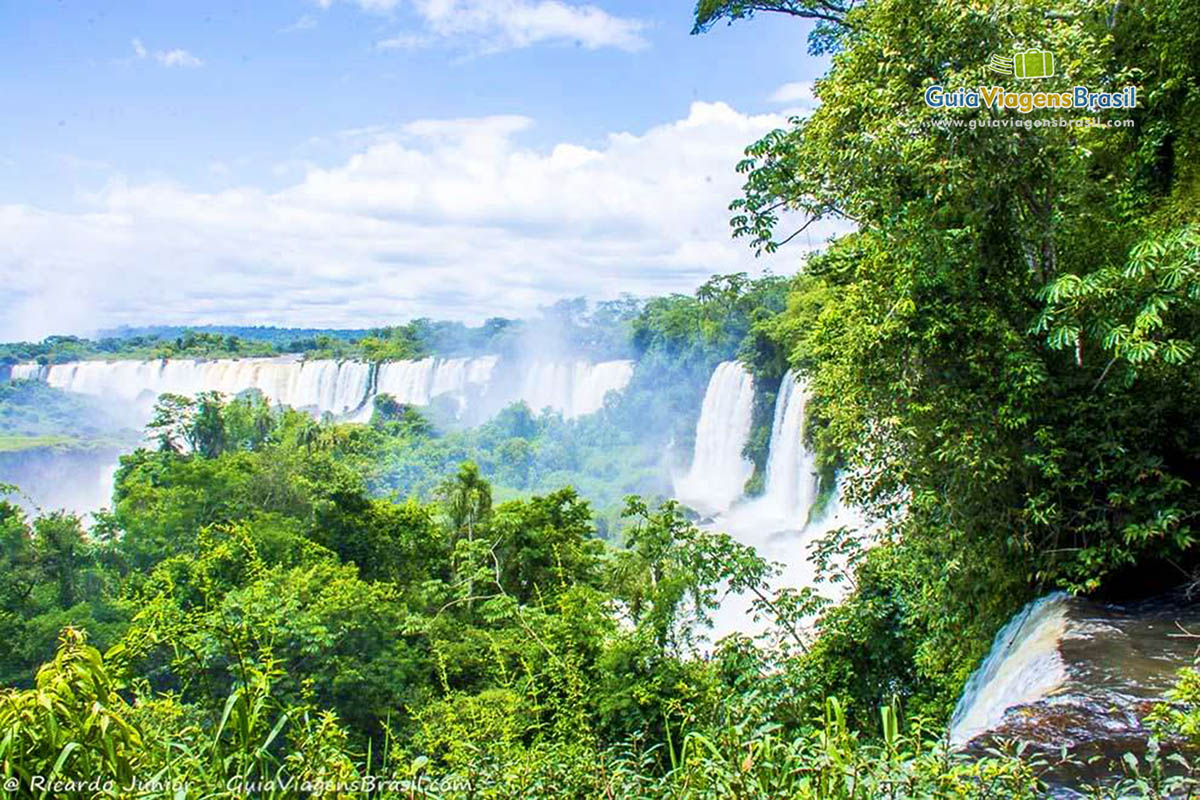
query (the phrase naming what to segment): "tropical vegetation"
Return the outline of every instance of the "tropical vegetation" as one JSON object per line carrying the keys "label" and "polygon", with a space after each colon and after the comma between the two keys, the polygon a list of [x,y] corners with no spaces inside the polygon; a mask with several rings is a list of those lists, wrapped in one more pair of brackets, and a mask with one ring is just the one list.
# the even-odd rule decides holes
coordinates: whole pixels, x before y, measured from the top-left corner
{"label": "tropical vegetation", "polygon": [[[815,107],[746,150],[744,195],[733,202],[733,233],[778,264],[812,218],[840,218],[848,230],[785,277],[716,276],[693,295],[554,306],[535,322],[494,320],[478,328],[424,320],[344,338],[317,333],[289,351],[319,357],[383,360],[518,350],[529,337],[561,341],[565,352],[638,360],[631,386],[592,417],[571,421],[516,405],[470,430],[380,396],[369,425],[351,425],[270,406],[259,394],[160,398],[147,445],[122,458],[110,509],[89,520],[0,503],[0,733],[0,775],[26,797],[1036,797],[1074,758],[1001,741],[985,755],[954,753],[943,736],[950,709],[1002,623],[1027,600],[1054,588],[1101,598],[1152,594],[1199,583],[1200,372],[1200,6],[1189,0],[988,0],[700,0],[695,32],[770,14],[807,21],[811,52],[829,57]],[[786,370],[802,375],[812,394],[807,439],[877,526],[869,539],[836,529],[824,543],[826,579],[845,583],[845,601],[830,606],[808,587],[767,588],[777,567],[731,537],[707,529],[655,484],[655,453],[688,451],[706,376],[726,359],[739,358],[758,379],[749,493],[761,487],[774,394]],[[1044,88],[1138,86],[1138,107],[1100,113],[1101,125],[987,127],[993,119],[1055,120],[1062,110],[931,109],[923,100],[928,87],[991,85],[990,56],[1021,49],[1053,50],[1064,68]],[[1147,721],[1159,731],[1144,752],[1108,765],[1095,797],[1195,796],[1199,690],[1193,670]],[[196,331],[175,337],[5,346],[6,360],[275,354],[291,347]],[[704,631],[729,590],[752,596],[767,633],[707,642]],[[20,422],[32,436],[61,432],[40,418]],[[35,777],[62,781],[50,789],[31,789]]]}

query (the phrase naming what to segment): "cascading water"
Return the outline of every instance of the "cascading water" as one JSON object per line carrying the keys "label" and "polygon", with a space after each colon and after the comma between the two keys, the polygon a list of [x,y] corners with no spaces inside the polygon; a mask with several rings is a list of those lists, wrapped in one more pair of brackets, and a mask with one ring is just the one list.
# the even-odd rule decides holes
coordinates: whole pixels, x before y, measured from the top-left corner
{"label": "cascading water", "polygon": [[961,746],[977,735],[998,725],[1009,708],[1041,699],[1067,679],[1066,668],[1058,649],[1058,643],[1066,629],[1068,596],[1063,593],[1053,593],[1030,603],[997,633],[987,658],[970,678],[952,716],[949,735],[951,744]]}
{"label": "cascading water", "polygon": [[608,392],[624,390],[634,373],[632,361],[586,362],[535,362],[518,368],[524,371],[507,390],[494,392],[493,379],[499,359],[495,355],[470,358],[431,358],[383,363],[377,367],[361,361],[301,360],[292,357],[207,360],[85,361],[44,367],[34,364],[12,365],[10,379],[39,379],[66,391],[111,398],[136,406],[144,422],[159,394],[170,393],[191,396],[206,390],[231,395],[257,388],[272,402],[319,414],[328,413],[358,421],[369,420],[373,396],[386,393],[405,405],[427,406],[437,397],[449,396],[457,403],[460,416],[472,402],[490,394],[488,404],[493,411],[510,402],[524,401],[537,411],[547,406],[570,419],[599,411]]}
{"label": "cascading water", "polygon": [[[1182,632],[1200,629],[1200,607],[1185,595],[1169,595],[1118,604],[1102,603],[1057,592],[1028,603],[996,634],[989,654],[968,681],[951,719],[949,744],[974,755],[983,755],[1003,741],[1021,741],[1028,757],[1038,753],[1050,756],[1043,777],[1050,785],[1050,796],[1079,796],[1060,789],[1111,777],[1109,764],[1145,753],[1151,735],[1146,718],[1178,682],[1180,668],[1195,664],[1195,640]],[[1170,764],[1170,752],[1185,743],[1169,735],[1159,738],[1161,763]],[[1073,758],[1060,764],[1057,756],[1065,746]]]}
{"label": "cascading water", "polygon": [[401,403],[418,406],[426,406],[436,397],[449,394],[458,402],[460,413],[471,395],[485,392],[497,360],[493,355],[487,357],[446,359],[428,358],[417,361],[399,361],[380,364],[376,387],[377,394],[389,394]]}
{"label": "cascading water", "polygon": [[[469,422],[478,422],[508,403],[524,400],[538,409],[548,406],[569,419],[598,411],[609,391],[622,391],[633,375],[632,361],[518,363],[504,381],[494,381],[499,359],[495,355],[470,358],[432,358],[384,363],[377,366],[359,361],[303,360],[293,357],[201,360],[174,359],[154,360],[84,361],[57,365],[15,364],[5,370],[10,380],[41,380],[61,390],[103,398],[121,409],[121,423],[137,429],[149,422],[155,401],[164,393],[192,396],[211,390],[230,396],[251,389],[260,390],[269,401],[320,415],[327,413],[356,422],[370,421],[374,397],[385,392],[406,405],[427,406],[441,396],[453,399],[460,420],[471,406],[476,406]],[[69,506],[83,513],[99,507],[95,499],[108,497],[117,454],[114,450],[108,463],[88,466],[101,471],[97,497],[70,498]],[[91,478],[76,483],[93,484]]]}
{"label": "cascading water", "polygon": [[[753,402],[753,385],[750,376],[735,361],[720,364],[709,382],[701,412],[692,467],[688,474],[676,482],[676,497],[703,512],[717,515],[705,527],[728,533],[741,543],[752,546],[761,556],[783,567],[770,589],[813,587],[816,575],[809,557],[814,542],[835,528],[846,526],[863,532],[869,528],[858,509],[843,502],[843,482],[839,480],[823,514],[813,514],[819,486],[815,453],[805,446],[803,438],[808,394],[793,372],[785,374],[776,400],[763,496],[748,501],[738,502],[754,466],[741,455],[749,434]],[[715,616],[711,640],[735,632],[752,633],[762,629],[765,623],[752,620],[750,596],[726,596]],[[820,593],[832,600],[840,599],[846,584],[827,584],[820,587]]]}
{"label": "cascading water", "polygon": [[436,363],[435,359],[430,358],[417,361],[407,361],[391,362],[380,365],[376,385],[377,393],[390,395],[398,402],[410,405],[426,405],[429,399],[432,380],[432,373]]}
{"label": "cascading water", "polygon": [[427,405],[436,397],[448,395],[458,400],[460,416],[474,399],[487,395],[490,407],[494,410],[511,402],[523,401],[536,413],[547,407],[571,419],[599,411],[608,392],[623,390],[631,379],[634,367],[631,361],[588,362],[536,361],[517,367],[521,374],[508,376],[498,383],[493,380],[498,361],[495,355],[475,358],[439,359],[430,358],[419,361],[395,362],[380,365],[377,392],[393,395],[399,402],[415,405]]}
{"label": "cascading water", "polygon": [[749,437],[752,421],[754,390],[753,378],[737,361],[718,364],[708,384],[697,425],[693,459],[688,473],[675,481],[675,494],[680,500],[702,512],[712,514],[727,511],[742,494],[745,483],[752,476],[754,465],[742,453]]}
{"label": "cascading water", "polygon": [[10,379],[14,381],[21,380],[45,380],[45,373],[48,368],[37,364],[13,364],[10,370]]}
{"label": "cascading water", "polygon": [[272,402],[320,413],[344,415],[359,409],[367,399],[371,381],[371,365],[362,362],[304,361],[288,358],[230,360],[86,361],[45,367],[38,376],[51,385],[65,391],[110,398],[138,404],[145,416],[159,394],[169,393],[190,396],[205,391],[216,391],[231,395],[250,389],[258,389]]}
{"label": "cascading water", "polygon": [[621,360],[596,363],[581,361],[570,362],[556,361],[536,361],[529,364],[517,392],[517,399],[524,401],[535,414],[546,408],[559,412],[568,420],[596,412],[603,406],[604,399],[609,392],[622,390],[631,380],[634,367],[633,362]]}
{"label": "cascading water", "polygon": [[815,453],[805,446],[803,439],[807,404],[810,397],[793,372],[789,371],[782,380],[776,402],[766,472],[764,492],[754,504],[754,514],[780,521],[787,527],[803,528],[807,521],[818,490],[818,479]]}

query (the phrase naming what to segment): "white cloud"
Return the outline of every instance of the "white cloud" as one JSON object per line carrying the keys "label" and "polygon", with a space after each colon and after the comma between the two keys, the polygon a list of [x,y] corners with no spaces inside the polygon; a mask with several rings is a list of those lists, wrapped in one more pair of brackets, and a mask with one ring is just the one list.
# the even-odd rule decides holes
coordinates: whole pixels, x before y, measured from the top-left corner
{"label": "white cloud", "polygon": [[287,33],[303,31],[315,29],[318,25],[317,19],[312,14],[304,14],[292,23],[280,29],[280,32]]}
{"label": "white cloud", "polygon": [[[249,187],[203,194],[172,183],[134,183],[115,177],[76,214],[18,205],[0,206],[0,338],[34,337],[119,324],[227,322],[360,326],[400,321],[420,315],[475,320],[498,314],[518,315],[560,298],[583,295],[595,298],[691,290],[712,273],[770,267],[780,272],[796,267],[801,241],[768,262],[754,260],[744,243],[730,240],[727,205],[743,181],[733,168],[746,144],[785,122],[780,115],[747,116],[722,103],[695,103],[685,118],[638,133],[615,133],[593,146],[565,142],[546,150],[525,147],[520,138],[535,122],[520,116],[418,121],[383,132],[374,128],[354,155],[336,167],[309,167],[299,181],[277,193]],[[811,227],[814,245],[838,226]]]}
{"label": "white cloud", "polygon": [[202,66],[204,62],[186,50],[178,48],[167,50],[158,50],[151,53],[139,38],[134,38],[131,43],[136,59],[143,60],[151,57],[160,64],[166,67],[187,67],[192,68]]}
{"label": "white cloud", "polygon": [[[377,44],[382,49],[409,48],[428,44],[431,36],[444,40],[470,42],[477,50],[492,51],[526,47],[547,42],[576,43],[588,49],[613,48],[632,51],[644,48],[648,43],[642,35],[649,24],[641,20],[615,16],[594,5],[570,3],[559,0],[403,0],[346,0],[372,13],[390,13],[403,4],[415,12],[425,27],[427,35],[407,33],[385,39]],[[334,0],[319,0],[319,5],[327,9]]]}
{"label": "white cloud", "polygon": [[641,35],[647,23],[633,19],[615,17],[592,5],[571,5],[553,0],[415,0],[416,9],[434,32],[445,37],[462,36],[479,37],[487,48],[524,47],[547,41],[564,41],[576,42],[589,49],[612,47],[624,50],[636,50],[645,47],[647,42]]}
{"label": "white cloud", "polygon": [[198,67],[203,65],[203,61],[185,50],[176,48],[168,51],[160,51],[155,54],[155,58],[163,65],[169,67],[179,66],[180,67]]}
{"label": "white cloud", "polygon": [[[399,5],[401,0],[346,0],[359,6],[365,10],[378,13],[382,13],[391,11]],[[317,0],[317,4],[322,8],[328,9],[332,4],[334,0]]]}
{"label": "white cloud", "polygon": [[435,37],[420,34],[402,33],[377,42],[376,47],[381,50],[407,50],[418,49],[432,45],[435,41]]}
{"label": "white cloud", "polygon": [[779,87],[770,97],[771,101],[782,104],[796,104],[806,107],[814,107],[820,102],[815,95],[813,82],[807,81],[786,83]]}

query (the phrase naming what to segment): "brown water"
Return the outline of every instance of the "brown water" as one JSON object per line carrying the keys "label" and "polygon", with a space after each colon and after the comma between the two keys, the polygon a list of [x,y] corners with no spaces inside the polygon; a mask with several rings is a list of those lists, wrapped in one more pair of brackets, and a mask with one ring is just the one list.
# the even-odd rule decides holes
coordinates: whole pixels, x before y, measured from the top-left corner
{"label": "brown water", "polygon": [[[1053,783],[1067,787],[1086,779],[1112,777],[1113,769],[1106,764],[1128,753],[1144,754],[1150,733],[1143,719],[1174,684],[1180,668],[1194,664],[1200,639],[1189,637],[1188,632],[1200,633],[1200,605],[1177,598],[1163,598],[1126,605],[1107,605],[1059,594],[1045,597],[1028,606],[998,635],[993,650],[964,693],[952,725],[952,739],[969,752],[980,752],[1002,740],[1020,740],[1047,754],[1058,754],[1064,746],[1078,763],[1100,755],[1098,763],[1057,767],[1049,776]],[[1164,750],[1176,749],[1180,742],[1164,742]]]}

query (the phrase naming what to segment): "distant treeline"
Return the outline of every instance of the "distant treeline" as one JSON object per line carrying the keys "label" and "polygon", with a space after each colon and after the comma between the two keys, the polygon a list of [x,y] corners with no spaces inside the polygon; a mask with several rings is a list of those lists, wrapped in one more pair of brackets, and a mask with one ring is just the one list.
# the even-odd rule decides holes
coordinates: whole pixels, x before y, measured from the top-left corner
{"label": "distant treeline", "polygon": [[462,322],[421,318],[399,325],[365,329],[297,328],[225,325],[124,327],[102,331],[96,339],[56,335],[37,342],[0,343],[0,365],[31,361],[47,364],[93,359],[119,359],[255,357],[295,354],[311,358],[356,359],[375,361],[414,359],[430,356],[462,356],[490,353],[506,354],[535,353],[557,357],[618,358],[634,356],[632,325],[644,307],[643,301],[628,296],[592,305],[582,298],[561,301],[541,310],[541,315],[529,321],[495,317],[473,327]]}
{"label": "distant treeline", "polygon": [[145,340],[173,340],[191,333],[198,334],[209,334],[224,337],[232,336],[242,340],[269,343],[283,350],[289,349],[293,343],[322,336],[350,341],[361,338],[369,333],[369,329],[307,328],[295,328],[271,326],[217,325],[184,326],[170,325],[147,325],[143,326],[124,326],[98,331],[97,336],[102,341],[111,339],[122,340],[140,339]]}

